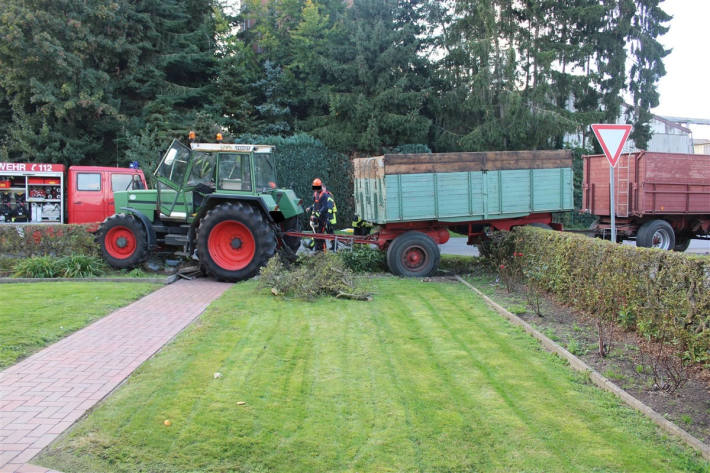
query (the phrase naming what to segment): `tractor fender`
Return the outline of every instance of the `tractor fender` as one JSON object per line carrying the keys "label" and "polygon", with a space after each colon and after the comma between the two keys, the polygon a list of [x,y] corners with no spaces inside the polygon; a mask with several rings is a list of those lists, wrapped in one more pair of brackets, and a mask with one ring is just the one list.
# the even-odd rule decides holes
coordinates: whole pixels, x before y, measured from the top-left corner
{"label": "tractor fender", "polygon": [[214,207],[215,206],[222,202],[231,201],[243,201],[251,203],[254,202],[262,212],[267,221],[273,222],[271,215],[262,198],[258,196],[240,195],[237,196],[233,195],[208,195],[206,205],[202,206],[206,209]]}
{"label": "tractor fender", "polygon": [[156,233],[150,220],[141,212],[136,209],[128,207],[121,207],[120,211],[121,210],[126,212],[138,218],[141,223],[145,229],[148,240],[148,248],[155,248],[157,245],[157,238]]}

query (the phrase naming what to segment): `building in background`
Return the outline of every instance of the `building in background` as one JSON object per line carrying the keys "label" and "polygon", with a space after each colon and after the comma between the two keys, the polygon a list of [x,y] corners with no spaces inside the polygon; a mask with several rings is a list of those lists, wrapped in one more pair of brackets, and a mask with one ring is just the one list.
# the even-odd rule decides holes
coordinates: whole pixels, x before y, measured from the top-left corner
{"label": "building in background", "polygon": [[[692,131],[685,122],[669,117],[653,115],[650,124],[652,136],[645,151],[665,152],[689,154],[694,154]],[[591,146],[590,140],[595,138],[590,128],[583,132],[579,131],[574,134],[565,135],[565,143],[571,146]],[[622,112],[615,122],[619,124],[625,124],[632,111],[632,106],[624,103]],[[630,153],[640,151],[631,138],[624,144],[623,153]]]}
{"label": "building in background", "polygon": [[693,142],[694,154],[706,154],[710,155],[710,139],[694,139]]}
{"label": "building in background", "polygon": [[[687,127],[663,117],[654,114],[650,123],[652,135],[647,147],[647,151],[666,152],[692,154],[693,150],[692,130]],[[641,151],[634,145],[633,140],[629,140],[624,149],[629,148],[627,152]]]}

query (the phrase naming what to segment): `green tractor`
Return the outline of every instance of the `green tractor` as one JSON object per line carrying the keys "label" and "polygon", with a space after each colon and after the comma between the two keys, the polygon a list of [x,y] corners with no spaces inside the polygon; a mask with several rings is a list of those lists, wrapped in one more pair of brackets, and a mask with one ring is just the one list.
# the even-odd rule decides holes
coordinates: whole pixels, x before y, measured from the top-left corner
{"label": "green tractor", "polygon": [[237,281],[251,278],[280,246],[295,251],[300,243],[299,239],[280,235],[284,231],[296,229],[298,216],[304,213],[302,202],[291,189],[277,188],[272,146],[239,144],[193,143],[188,147],[174,139],[154,173],[157,189],[143,190],[128,190],[114,193],[116,214],[108,218],[101,224],[97,236],[104,259],[114,268],[133,268],[144,262],[152,250],[161,247],[179,247],[185,255],[197,257],[204,272],[218,280]]}

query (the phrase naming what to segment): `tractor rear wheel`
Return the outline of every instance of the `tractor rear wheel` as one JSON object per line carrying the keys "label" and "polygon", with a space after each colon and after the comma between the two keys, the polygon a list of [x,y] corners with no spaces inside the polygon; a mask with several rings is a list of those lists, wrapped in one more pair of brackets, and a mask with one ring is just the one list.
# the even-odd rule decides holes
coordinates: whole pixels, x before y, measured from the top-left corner
{"label": "tractor rear wheel", "polygon": [[393,274],[406,277],[424,277],[429,276],[435,272],[438,267],[440,256],[440,252],[438,246],[431,237],[423,233],[415,231],[409,231],[395,238],[388,248],[386,259],[388,267]]}
{"label": "tractor rear wheel", "polygon": [[234,282],[250,278],[273,256],[276,248],[275,234],[260,212],[252,206],[239,202],[231,202],[220,205],[209,211],[201,221],[197,235],[197,246],[199,259],[208,274],[218,280]]}
{"label": "tractor rear wheel", "polygon": [[148,252],[148,247],[146,233],[144,227],[135,217],[125,214],[117,214],[106,219],[101,225],[97,233],[97,237],[104,260],[111,266],[118,269],[126,269],[135,267],[146,260]]}

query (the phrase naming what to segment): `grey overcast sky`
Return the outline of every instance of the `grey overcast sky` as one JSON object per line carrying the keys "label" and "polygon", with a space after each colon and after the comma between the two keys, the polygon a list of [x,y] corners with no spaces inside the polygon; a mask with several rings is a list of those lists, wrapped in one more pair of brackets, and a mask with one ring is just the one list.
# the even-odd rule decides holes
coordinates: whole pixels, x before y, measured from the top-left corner
{"label": "grey overcast sky", "polygon": [[[666,75],[659,80],[660,105],[652,111],[658,115],[677,116],[695,118],[710,119],[710,52],[710,0],[666,0],[661,3],[661,7],[674,18],[669,22],[670,30],[660,39],[666,48],[671,48],[672,52],[665,58]],[[710,126],[693,127],[695,138],[710,138]]]}

